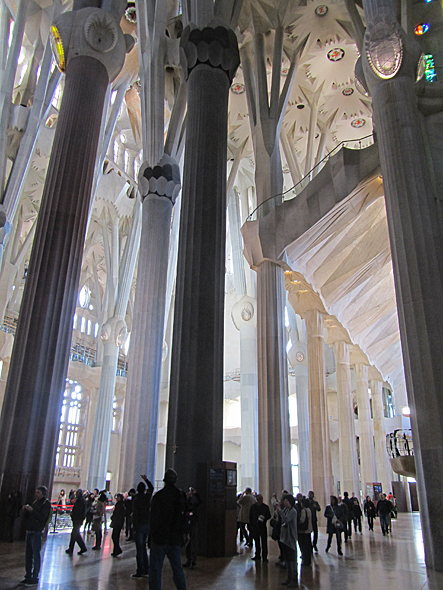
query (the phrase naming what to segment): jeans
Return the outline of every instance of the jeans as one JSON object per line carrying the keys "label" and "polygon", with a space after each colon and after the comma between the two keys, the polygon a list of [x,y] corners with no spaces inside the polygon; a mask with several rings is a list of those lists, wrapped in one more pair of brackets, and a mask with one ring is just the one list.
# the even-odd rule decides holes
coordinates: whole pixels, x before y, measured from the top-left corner
{"label": "jeans", "polygon": [[38,580],[41,564],[41,555],[40,557],[42,535],[42,531],[26,531],[26,556],[25,560],[26,572],[26,579],[31,580]]}
{"label": "jeans", "polygon": [[390,519],[390,515],[387,513],[380,513],[379,515],[380,519],[380,523],[383,534],[388,533],[389,531]]}
{"label": "jeans", "polygon": [[173,578],[175,586],[177,590],[187,590],[186,581],[182,567],[180,546],[170,546],[158,545],[153,541],[151,541],[150,554],[150,564],[149,587],[150,590],[161,590],[162,569],[165,557],[166,555],[168,557],[173,573]]}
{"label": "jeans", "polygon": [[118,554],[122,553],[122,551],[120,545],[120,536],[122,527],[114,527],[112,531],[112,539],[114,548],[113,549],[113,554]]}
{"label": "jeans", "polygon": [[149,564],[146,545],[149,532],[149,524],[137,526],[136,532],[134,532],[134,536],[136,547],[136,552],[137,574],[146,575],[149,573]]}
{"label": "jeans", "polygon": [[268,552],[267,537],[267,532],[266,523],[256,524],[251,529],[255,544],[255,555],[258,559],[263,558],[263,561],[267,559]]}

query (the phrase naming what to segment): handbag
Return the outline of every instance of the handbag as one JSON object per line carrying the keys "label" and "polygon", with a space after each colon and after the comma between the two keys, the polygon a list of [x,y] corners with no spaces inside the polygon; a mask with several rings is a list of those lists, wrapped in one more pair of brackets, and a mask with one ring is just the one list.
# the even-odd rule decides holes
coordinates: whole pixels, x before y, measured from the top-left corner
{"label": "handbag", "polygon": [[342,531],[344,530],[344,526],[342,522],[338,519],[336,515],[334,514],[331,520],[333,526],[335,527],[337,531]]}

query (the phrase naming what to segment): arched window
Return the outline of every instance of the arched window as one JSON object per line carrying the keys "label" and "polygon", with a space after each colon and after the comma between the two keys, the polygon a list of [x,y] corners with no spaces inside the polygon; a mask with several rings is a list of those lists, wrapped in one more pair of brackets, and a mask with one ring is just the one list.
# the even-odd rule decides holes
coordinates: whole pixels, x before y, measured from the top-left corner
{"label": "arched window", "polygon": [[83,399],[82,388],[80,384],[71,380],[66,380],[66,390],[65,388],[61,412],[59,437],[56,458],[56,466],[61,467],[79,467],[79,462],[78,457],[80,448],[79,437],[79,430],[83,428],[81,425],[81,411]]}

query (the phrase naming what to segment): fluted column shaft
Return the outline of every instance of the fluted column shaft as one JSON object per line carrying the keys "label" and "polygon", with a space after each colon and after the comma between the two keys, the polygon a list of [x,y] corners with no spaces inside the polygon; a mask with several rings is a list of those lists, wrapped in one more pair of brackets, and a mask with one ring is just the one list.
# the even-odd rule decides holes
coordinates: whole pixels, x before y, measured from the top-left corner
{"label": "fluted column shaft", "polygon": [[374,431],[375,451],[377,481],[382,483],[382,488],[385,493],[391,490],[391,486],[392,472],[386,448],[386,434],[383,423],[384,413],[382,391],[382,382],[378,380],[371,380],[370,385],[372,397],[373,427]]}
{"label": "fluted column shaft", "polygon": [[299,472],[299,483],[300,491],[306,495],[310,488],[310,453],[309,400],[309,384],[308,367],[300,363],[295,366],[296,390],[298,429]]}
{"label": "fluted column shaft", "polygon": [[137,287],[134,306],[134,314],[125,405],[121,455],[120,489],[128,489],[134,486],[140,475],[146,473],[151,482],[155,480],[159,402],[162,359],[169,240],[172,206],[172,202],[167,198],[149,193],[143,202],[142,229],[137,277]]}
{"label": "fluted column shaft", "polygon": [[59,431],[60,411],[69,357],[73,315],[75,310],[92,181],[103,107],[108,81],[107,69],[95,58],[79,56],[67,65],[65,88],[53,145],[24,293],[6,390],[0,430],[2,495],[12,489],[21,489],[24,501],[32,501],[36,486],[43,484],[52,486],[56,448]]}
{"label": "fluted column shaft", "polygon": [[221,28],[191,29],[187,26],[181,38],[181,46],[187,61],[188,104],[178,265],[177,272],[168,423],[166,466],[176,468],[179,474],[179,485],[184,488],[196,485],[198,462],[222,461],[223,425],[223,338],[226,214],[226,170],[228,103],[229,87],[239,61],[236,37],[233,31]]}
{"label": "fluted column shaft", "polygon": [[284,315],[285,299],[284,273],[282,268],[270,261],[264,261],[257,270],[257,311],[258,387],[259,443],[259,489],[265,498],[270,498],[273,492],[279,493],[283,488],[292,490],[288,393],[287,368]]}
{"label": "fluted column shaft", "polygon": [[347,342],[341,341],[337,341],[333,343],[335,360],[337,387],[338,415],[339,441],[340,473],[340,484],[341,494],[345,491],[354,492],[358,495],[360,487],[359,482],[357,448],[355,432],[351,385],[350,360],[350,346]]}
{"label": "fluted column shaft", "polygon": [[356,363],[354,367],[356,379],[356,387],[358,410],[359,436],[360,450],[360,463],[361,485],[362,493],[365,498],[366,495],[367,483],[372,483],[376,481],[374,438],[370,404],[368,389],[368,378],[369,366],[362,363]]}
{"label": "fluted column shaft", "polygon": [[307,337],[308,373],[309,385],[309,412],[310,464],[311,486],[321,506],[329,505],[329,497],[333,492],[333,485],[328,414],[324,346],[324,314],[316,310],[305,311]]}

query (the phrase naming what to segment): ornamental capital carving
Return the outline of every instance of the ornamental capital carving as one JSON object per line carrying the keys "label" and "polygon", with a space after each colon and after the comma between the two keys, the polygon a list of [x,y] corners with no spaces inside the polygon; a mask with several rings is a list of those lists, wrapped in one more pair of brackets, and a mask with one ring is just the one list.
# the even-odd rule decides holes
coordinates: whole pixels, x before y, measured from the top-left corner
{"label": "ornamental capital carving", "polygon": [[167,198],[174,204],[181,188],[180,175],[180,169],[176,160],[165,153],[157,166],[152,167],[146,162],[141,165],[138,176],[139,191],[143,200],[149,194]]}
{"label": "ornamental capital carving", "polygon": [[285,271],[285,287],[289,294],[289,300],[297,314],[304,318],[307,311],[315,310],[326,315],[326,310],[320,297],[314,290],[302,274],[294,271]]}
{"label": "ornamental capital carving", "polygon": [[93,6],[63,13],[55,18],[50,30],[51,47],[59,69],[64,72],[72,59],[82,56],[94,57],[106,67],[110,83],[114,80],[122,69],[126,54],[134,47],[134,39],[131,35],[123,33],[119,23],[119,16],[116,12],[112,12]]}
{"label": "ornamental capital carving", "polygon": [[222,69],[227,75],[231,84],[240,62],[237,38],[233,30],[220,21],[214,21],[207,26],[201,29],[192,23],[186,26],[180,39],[180,60],[186,80],[194,68],[200,64],[208,65],[214,68]]}
{"label": "ornamental capital carving", "polygon": [[240,300],[233,305],[231,312],[231,317],[234,324],[238,331],[243,326],[248,325],[256,328],[256,300],[252,298],[247,296],[243,296]]}
{"label": "ornamental capital carving", "polygon": [[104,343],[107,342],[112,343],[119,348],[123,345],[127,337],[128,333],[126,322],[122,319],[113,317],[108,320],[104,324],[101,329],[101,338]]}
{"label": "ornamental capital carving", "polygon": [[336,342],[344,342],[348,344],[352,344],[351,340],[347,331],[337,319],[335,316],[327,316],[325,319],[324,326],[326,329],[326,335],[325,342],[330,345]]}

